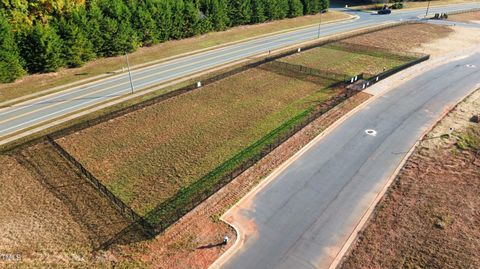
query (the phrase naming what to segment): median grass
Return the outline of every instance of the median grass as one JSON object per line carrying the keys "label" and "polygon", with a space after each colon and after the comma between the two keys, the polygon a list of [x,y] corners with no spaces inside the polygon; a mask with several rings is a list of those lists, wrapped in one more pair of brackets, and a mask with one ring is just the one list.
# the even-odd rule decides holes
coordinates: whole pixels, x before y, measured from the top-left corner
{"label": "median grass", "polygon": [[58,141],[120,198],[141,214],[145,214],[183,189],[194,183],[233,156],[303,111],[308,109],[318,102],[321,102],[336,94],[335,90],[324,88],[333,81],[312,77],[304,77],[296,79],[260,69],[252,69],[197,90],[109,121],[63,138]]}

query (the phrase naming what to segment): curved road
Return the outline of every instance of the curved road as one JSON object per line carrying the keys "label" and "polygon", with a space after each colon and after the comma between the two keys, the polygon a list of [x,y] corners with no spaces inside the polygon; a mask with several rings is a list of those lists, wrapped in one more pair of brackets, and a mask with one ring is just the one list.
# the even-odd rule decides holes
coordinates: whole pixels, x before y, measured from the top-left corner
{"label": "curved road", "polygon": [[[119,76],[102,80],[91,85],[63,91],[11,106],[0,110],[0,144],[2,144],[2,138],[16,134],[21,134],[25,129],[39,126],[43,123],[80,110],[93,107],[97,104],[119,96],[128,94],[131,90],[127,73]],[[303,29],[261,38],[241,43],[178,59],[133,71],[132,76],[135,90],[140,90],[164,82],[194,74],[211,68],[283,47],[303,42],[317,38],[318,32],[318,26]],[[424,14],[425,10],[415,10],[395,12],[387,16],[381,16],[365,12],[339,9],[341,10],[359,16],[359,19],[324,25],[321,29],[321,37],[383,23],[404,20],[416,19],[420,15]],[[480,8],[480,3],[461,4],[444,7],[430,8],[432,13]]]}
{"label": "curved road", "polygon": [[[248,196],[239,204],[226,214],[225,219],[241,230],[246,237],[245,244],[221,267],[227,269],[242,269],[246,268],[267,269],[274,268],[297,269],[328,268],[339,252],[363,216],[407,153],[427,129],[449,108],[461,100],[480,84],[480,52],[466,58],[448,63],[420,75],[380,96],[363,109],[347,119],[332,131],[315,143],[282,171],[261,190]],[[372,134],[367,134],[366,130],[374,130]]]}

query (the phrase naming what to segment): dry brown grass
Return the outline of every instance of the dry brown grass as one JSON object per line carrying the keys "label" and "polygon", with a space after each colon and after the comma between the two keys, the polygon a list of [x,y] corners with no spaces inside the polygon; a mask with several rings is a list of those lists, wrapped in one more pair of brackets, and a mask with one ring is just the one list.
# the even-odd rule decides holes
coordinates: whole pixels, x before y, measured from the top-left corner
{"label": "dry brown grass", "polygon": [[14,265],[18,267],[28,267],[32,265],[49,267],[56,266],[100,265],[109,263],[102,252],[97,252],[95,257],[92,251],[129,225],[129,221],[124,218],[104,197],[100,195],[83,179],[79,177],[75,169],[71,166],[48,144],[41,144],[10,155],[0,155],[0,181],[1,185],[0,192],[0,253],[7,254],[18,254],[20,258],[17,264],[11,260],[0,260],[0,267]]}
{"label": "dry brown grass", "polygon": [[404,51],[408,52],[420,47],[424,44],[446,37],[454,31],[451,28],[444,26],[428,24],[410,24],[408,25],[403,25],[396,27],[352,38],[345,41],[347,43],[376,47],[400,52]]}
{"label": "dry brown grass", "polygon": [[472,12],[460,14],[453,15],[449,16],[449,18],[448,19],[452,21],[465,22],[469,22],[473,21],[478,23],[479,21],[480,23],[480,11],[476,11],[478,12]]}
{"label": "dry brown grass", "polygon": [[[209,33],[201,36],[175,41],[170,41],[154,46],[141,48],[137,51],[129,55],[130,65],[136,65],[159,60],[177,55],[194,51],[258,36],[278,31],[281,31],[313,24],[317,23],[319,19],[318,15],[316,16],[305,16],[296,18],[270,22],[262,24],[236,27],[223,32],[219,32]],[[48,89],[110,72],[126,67],[125,56],[116,57],[106,58],[93,61],[80,68],[68,69],[63,69],[54,73],[29,75],[24,77],[13,83],[5,84],[0,84],[0,102],[16,98]],[[348,15],[337,12],[328,12],[321,17],[324,22],[335,20],[348,18]]]}

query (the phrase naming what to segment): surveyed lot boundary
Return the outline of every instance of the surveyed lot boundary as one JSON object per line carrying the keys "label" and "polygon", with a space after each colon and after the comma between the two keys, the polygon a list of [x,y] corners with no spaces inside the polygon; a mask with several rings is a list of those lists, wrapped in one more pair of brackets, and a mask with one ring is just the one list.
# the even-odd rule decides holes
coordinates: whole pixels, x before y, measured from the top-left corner
{"label": "surveyed lot boundary", "polygon": [[[113,119],[119,120],[120,116],[137,111],[142,108],[147,108],[162,101],[166,101],[181,96],[198,88],[206,88],[198,91],[208,92],[208,86],[226,83],[237,76],[251,72],[263,71],[273,73],[272,78],[281,77],[295,78],[299,81],[306,81],[312,85],[317,85],[306,92],[302,97],[307,101],[314,101],[290,109],[286,115],[278,119],[279,125],[273,129],[265,128],[263,136],[260,132],[260,139],[255,139],[253,143],[246,141],[249,145],[218,165],[211,171],[178,189],[161,202],[147,201],[149,205],[145,207],[136,206],[132,208],[129,204],[129,196],[122,197],[122,193],[118,189],[104,185],[101,178],[95,183],[90,182],[110,200],[135,222],[140,223],[145,230],[153,234],[159,233],[223,186],[255,163],[291,136],[322,114],[357,92],[354,88],[345,86],[353,82],[355,86],[361,85],[362,89],[386,76],[419,62],[428,59],[428,56],[413,55],[403,64],[374,76],[370,75],[365,76],[366,80],[362,80],[363,74],[352,76],[344,75],[324,70],[290,64],[279,64],[282,58],[313,49],[335,41],[331,41],[313,45],[296,51],[291,51],[238,68],[211,78],[200,83],[196,83],[158,97],[112,113],[96,119],[50,134],[50,143],[55,139],[60,139],[57,147],[64,157],[70,155],[73,159],[66,157],[70,162],[82,163],[82,157],[68,151],[62,143],[62,138],[69,135],[82,137],[82,130],[88,131],[90,128]],[[374,55],[375,48],[368,48],[357,49],[355,53],[365,55]],[[389,53],[380,55],[388,60],[388,56],[407,60],[406,56]],[[330,47],[348,51],[348,46],[339,42]],[[80,169],[86,178],[96,173],[84,169]],[[320,89],[321,95],[312,99],[308,97]],[[46,141],[46,137],[30,142],[35,143]],[[141,213],[135,213],[140,208]],[[108,242],[114,243],[114,239]]]}

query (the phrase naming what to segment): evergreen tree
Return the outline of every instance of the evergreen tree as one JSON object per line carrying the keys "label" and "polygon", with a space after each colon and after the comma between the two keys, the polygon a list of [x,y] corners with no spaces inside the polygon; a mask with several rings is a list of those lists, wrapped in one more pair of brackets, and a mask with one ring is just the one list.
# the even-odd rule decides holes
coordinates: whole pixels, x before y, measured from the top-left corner
{"label": "evergreen tree", "polygon": [[174,39],[180,39],[186,36],[184,32],[185,27],[184,26],[185,22],[184,17],[184,11],[185,7],[184,2],[183,0],[173,0],[172,11],[173,16],[172,17],[172,26],[171,30],[170,37]]}
{"label": "evergreen tree", "polygon": [[183,11],[184,22],[183,25],[183,31],[185,35],[185,37],[189,37],[197,35],[201,33],[200,20],[199,11],[196,6],[193,2],[187,0],[185,3]]}
{"label": "evergreen tree", "polygon": [[319,7],[319,11],[327,11],[330,5],[330,1],[328,0],[320,0]]}
{"label": "evergreen tree", "polygon": [[301,1],[299,0],[288,0],[288,6],[289,4],[288,13],[288,17],[292,18],[295,17],[302,16],[303,14],[303,6]]}
{"label": "evergreen tree", "polygon": [[252,17],[251,21],[254,23],[261,23],[265,21],[267,19],[265,15],[265,11],[264,0],[251,0],[252,8]]}
{"label": "evergreen tree", "polygon": [[135,8],[135,12],[133,17],[134,19],[135,30],[138,35],[139,39],[143,45],[151,46],[150,45],[158,43],[158,39],[159,35],[157,25],[150,12],[150,9],[142,2]]}
{"label": "evergreen tree", "polygon": [[82,27],[76,24],[72,18],[61,18],[55,25],[59,36],[63,42],[62,43],[62,58],[68,67],[77,67],[81,66],[86,62],[96,57],[93,49],[93,45],[87,37]]}
{"label": "evergreen tree", "polygon": [[48,72],[52,72],[63,66],[64,63],[62,59],[62,42],[52,27],[43,25],[40,23],[36,23],[27,33],[22,36],[21,41],[21,55],[26,61],[25,65],[29,73]]}
{"label": "evergreen tree", "polygon": [[0,83],[13,82],[18,78],[25,74],[25,72],[22,67],[20,58],[17,46],[14,39],[14,35],[12,31],[11,27],[7,20],[1,12],[0,15]]}
{"label": "evergreen tree", "polygon": [[[152,16],[156,21],[158,37],[157,37],[160,42],[166,41],[172,38],[173,24],[173,13],[172,9],[173,5],[172,0],[154,0],[151,5],[155,7],[153,10]],[[177,14],[178,17],[181,14]]]}
{"label": "evergreen tree", "polygon": [[228,5],[227,0],[207,0],[205,4],[205,14],[210,22],[212,29],[219,31],[223,31],[227,28],[229,24],[229,20],[227,11],[228,9]]}
{"label": "evergreen tree", "polygon": [[276,0],[277,2],[277,6],[278,14],[277,19],[283,19],[287,17],[289,13],[289,0]]}
{"label": "evergreen tree", "polygon": [[264,0],[265,6],[265,11],[266,17],[270,20],[275,20],[279,18],[280,16],[278,1],[279,0]]}
{"label": "evergreen tree", "polygon": [[233,26],[240,25],[248,24],[251,22],[252,16],[252,7],[250,1],[251,0],[230,0],[230,5],[229,16]]}

